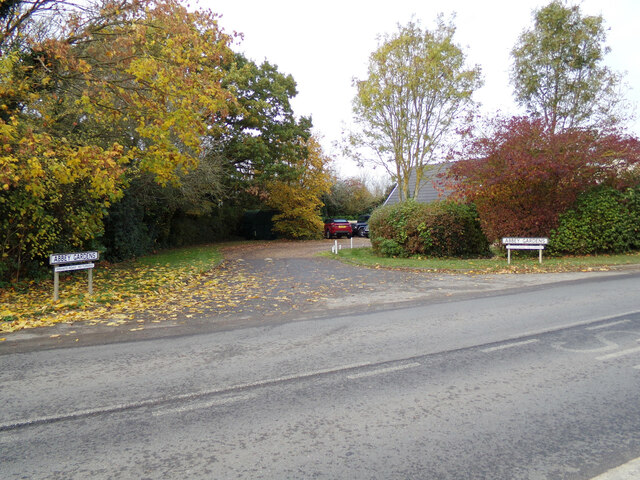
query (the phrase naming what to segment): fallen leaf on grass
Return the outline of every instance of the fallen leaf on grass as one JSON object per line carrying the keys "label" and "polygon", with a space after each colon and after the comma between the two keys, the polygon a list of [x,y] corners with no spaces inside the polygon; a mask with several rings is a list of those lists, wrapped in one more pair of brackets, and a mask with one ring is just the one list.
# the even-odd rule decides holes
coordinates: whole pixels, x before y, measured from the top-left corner
{"label": "fallen leaf on grass", "polygon": [[[95,295],[91,296],[86,295],[86,278],[67,278],[61,288],[60,295],[69,297],[54,303],[51,299],[52,281],[44,282],[30,286],[27,292],[10,289],[0,289],[0,310],[4,313],[10,311],[13,318],[9,321],[0,322],[0,332],[13,332],[21,329],[65,323],[83,322],[87,325],[103,325],[114,327],[132,323],[141,327],[145,320],[135,318],[143,315],[148,322],[174,321],[184,315],[190,318],[216,308],[222,312],[241,311],[248,300],[268,300],[274,288],[278,288],[279,296],[272,299],[278,302],[292,302],[281,286],[288,280],[281,277],[259,278],[244,271],[241,265],[227,266],[203,273],[188,268],[174,269],[164,266],[149,268],[129,268],[126,264],[119,268],[98,269],[94,278]],[[317,291],[296,292],[305,295],[318,295]],[[273,307],[280,308],[280,303],[274,303]]]}

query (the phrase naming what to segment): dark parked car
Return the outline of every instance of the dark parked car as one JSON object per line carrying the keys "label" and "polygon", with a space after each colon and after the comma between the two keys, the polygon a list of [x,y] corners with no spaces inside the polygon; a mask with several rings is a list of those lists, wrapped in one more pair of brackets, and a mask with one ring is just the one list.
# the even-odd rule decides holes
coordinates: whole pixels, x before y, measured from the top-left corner
{"label": "dark parked car", "polygon": [[341,219],[329,219],[325,221],[324,228],[324,236],[328,239],[334,237],[344,237],[351,238],[352,234],[352,229],[351,224],[347,220]]}
{"label": "dark parked car", "polygon": [[353,227],[353,232],[354,236],[368,237],[369,231],[368,222],[371,215],[360,215],[354,228]]}

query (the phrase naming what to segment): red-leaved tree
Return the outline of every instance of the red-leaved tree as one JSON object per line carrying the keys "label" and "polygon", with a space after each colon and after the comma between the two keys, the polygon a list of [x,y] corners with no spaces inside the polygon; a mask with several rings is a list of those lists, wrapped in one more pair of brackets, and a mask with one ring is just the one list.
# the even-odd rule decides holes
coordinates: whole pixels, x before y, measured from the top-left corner
{"label": "red-leaved tree", "polygon": [[491,242],[503,236],[547,236],[557,224],[558,215],[572,206],[579,194],[599,184],[607,184],[620,188],[633,183],[640,164],[640,140],[617,132],[598,132],[594,130],[574,129],[553,133],[544,128],[542,121],[524,117],[497,120],[492,135],[474,139],[466,148],[461,159],[453,164],[446,174],[456,197],[472,201],[476,204],[484,232]]}

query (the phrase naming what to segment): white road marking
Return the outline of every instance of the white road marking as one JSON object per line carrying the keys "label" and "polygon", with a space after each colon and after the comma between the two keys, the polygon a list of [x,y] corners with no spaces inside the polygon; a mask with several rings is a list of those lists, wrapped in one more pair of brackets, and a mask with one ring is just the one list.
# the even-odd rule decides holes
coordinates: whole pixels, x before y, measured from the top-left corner
{"label": "white road marking", "polygon": [[521,331],[520,337],[532,337],[564,329],[568,329],[577,327],[581,327],[608,320],[640,314],[640,310],[636,310],[634,311],[624,312],[619,314],[614,317],[609,316],[582,320],[557,326],[556,328],[551,329],[547,328],[522,332]]}
{"label": "white road marking", "polygon": [[592,480],[637,480],[640,476],[640,458],[637,458],[625,464],[608,471],[591,479]]}
{"label": "white road marking", "polygon": [[524,341],[516,342],[483,349],[482,352],[488,353],[501,350],[512,348],[529,344],[536,343],[540,340],[536,339],[531,339]]}
{"label": "white road marking", "polygon": [[338,367],[307,372],[274,378],[266,380],[234,385],[191,393],[145,400],[124,404],[120,404],[83,410],[78,410],[63,414],[52,416],[35,417],[0,423],[0,431],[10,430],[30,425],[34,425],[66,420],[71,420],[88,416],[113,413],[133,409],[156,406],[162,404],[179,401],[193,401],[205,396],[217,395],[234,391],[271,385],[281,382],[306,379],[319,375],[338,373],[348,370],[371,366],[370,362],[346,365]]}
{"label": "white road marking", "polygon": [[560,350],[568,352],[577,353],[600,353],[619,349],[620,345],[617,343],[609,340],[603,336],[596,334],[595,337],[601,342],[606,345],[599,347],[587,349],[581,348],[576,349],[572,348],[564,347],[565,342],[559,344],[555,344],[554,347]]}
{"label": "white road marking", "polygon": [[[590,349],[576,349],[568,348],[563,346],[566,342],[559,344],[555,344],[554,347],[560,350],[577,353],[600,353],[617,350],[622,347],[618,343],[608,340],[605,336],[614,334],[618,335],[623,334],[628,336],[633,335],[633,336],[638,335],[638,331],[615,330],[611,330],[593,334],[597,339],[604,344],[604,346]],[[640,342],[640,338],[636,340]]]}
{"label": "white road marking", "polygon": [[593,326],[589,327],[586,327],[586,330],[595,330],[607,328],[613,326],[622,324],[627,323],[629,323],[629,320],[619,320],[621,321],[616,321],[600,325]]}
{"label": "white road marking", "polygon": [[596,357],[597,360],[606,360],[613,359],[632,354],[640,352],[640,347],[635,347],[630,349],[629,349],[611,353],[609,354]]}
{"label": "white road marking", "polygon": [[163,408],[157,411],[153,412],[153,416],[160,416],[172,414],[177,414],[202,409],[204,409],[250,399],[256,397],[254,393],[253,395],[240,395],[227,398],[215,399],[204,402],[194,402],[190,404],[178,407],[170,408]]}
{"label": "white road marking", "polygon": [[324,369],[292,375],[273,378],[268,380],[249,383],[234,386],[222,389],[213,390],[209,392],[205,392],[206,394],[215,393],[228,390],[233,390],[266,386],[275,383],[299,379],[304,379],[318,375],[334,373],[338,373],[342,371],[370,366],[371,362],[365,362],[363,363],[346,365],[335,368]]}
{"label": "white road marking", "polygon": [[422,364],[415,362],[394,367],[383,368],[375,370],[354,374],[346,376],[349,379],[355,379],[373,376],[388,373],[394,372],[416,367]]}

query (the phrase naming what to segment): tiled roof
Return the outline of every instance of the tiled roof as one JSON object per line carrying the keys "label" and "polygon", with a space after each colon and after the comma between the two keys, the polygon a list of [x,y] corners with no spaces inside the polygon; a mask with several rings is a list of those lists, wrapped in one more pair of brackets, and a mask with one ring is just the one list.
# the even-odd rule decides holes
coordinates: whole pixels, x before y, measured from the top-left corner
{"label": "tiled roof", "polygon": [[[437,177],[440,173],[446,172],[451,163],[441,163],[437,164],[429,165],[424,172],[421,182],[421,186],[415,201],[422,203],[428,203],[448,197],[450,192],[445,189],[442,183],[442,180]],[[383,205],[391,205],[399,203],[398,185],[396,185]],[[410,175],[408,192],[411,194],[413,193],[416,181],[415,169],[413,169]]]}

